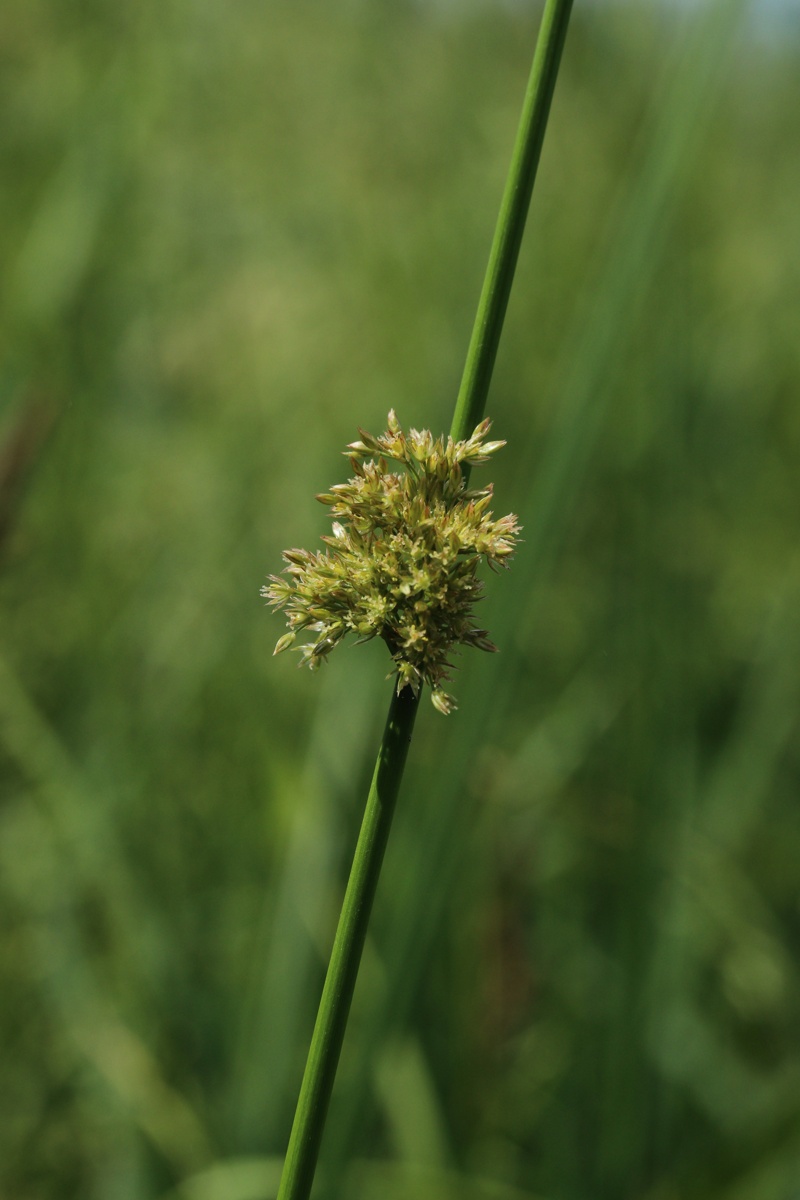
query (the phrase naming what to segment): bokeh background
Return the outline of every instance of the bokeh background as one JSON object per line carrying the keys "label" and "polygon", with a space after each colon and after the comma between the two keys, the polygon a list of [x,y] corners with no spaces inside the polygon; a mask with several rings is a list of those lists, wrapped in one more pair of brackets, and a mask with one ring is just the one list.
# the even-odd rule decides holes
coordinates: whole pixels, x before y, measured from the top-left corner
{"label": "bokeh background", "polygon": [[[388,697],[383,645],[341,650],[317,677],[270,653],[283,627],[257,595],[287,545],[315,546],[327,514],[312,498],[348,473],[341,451],[360,425],[379,432],[392,405],[405,425],[448,428],[540,15],[539,5],[395,0],[141,0],[5,0],[1,10],[0,197],[0,1195],[6,1200],[261,1200],[273,1198],[330,942]],[[488,410],[508,446],[494,460],[497,512],[518,511],[526,538],[511,573],[491,580],[484,618],[502,653],[461,659],[452,718],[423,705],[354,1006],[314,1195],[331,1200],[791,1200],[800,1196],[800,92],[798,13],[726,0],[694,5],[596,3],[575,9]]]}

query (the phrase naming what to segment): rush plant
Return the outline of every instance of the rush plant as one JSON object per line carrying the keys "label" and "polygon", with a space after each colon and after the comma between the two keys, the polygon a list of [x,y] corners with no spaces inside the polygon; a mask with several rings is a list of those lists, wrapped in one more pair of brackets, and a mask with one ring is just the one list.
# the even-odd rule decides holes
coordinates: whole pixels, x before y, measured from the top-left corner
{"label": "rush plant", "polygon": [[423,685],[431,686],[433,704],[447,714],[455,704],[441,686],[448,676],[450,649],[459,644],[493,650],[487,634],[473,624],[473,606],[481,591],[476,571],[481,559],[492,565],[508,565],[520,529],[513,514],[496,520],[488,510],[492,488],[468,489],[470,467],[485,461],[504,443],[485,441],[490,425],[484,418],[486,400],[530,200],[573,0],[546,0],[519,127],[449,437],[435,440],[429,431],[404,433],[392,412],[387,432],[378,438],[365,433],[348,448],[355,477],[321,497],[336,518],[326,552],[286,551],[286,578],[273,577],[263,592],[274,607],[286,609],[290,631],[277,642],[276,653],[291,646],[301,632],[313,636],[300,650],[302,662],[315,669],[348,632],[386,641],[397,676],[328,968],[281,1179],[277,1200],[307,1200],[313,1183],[320,1144],[373,901]]}

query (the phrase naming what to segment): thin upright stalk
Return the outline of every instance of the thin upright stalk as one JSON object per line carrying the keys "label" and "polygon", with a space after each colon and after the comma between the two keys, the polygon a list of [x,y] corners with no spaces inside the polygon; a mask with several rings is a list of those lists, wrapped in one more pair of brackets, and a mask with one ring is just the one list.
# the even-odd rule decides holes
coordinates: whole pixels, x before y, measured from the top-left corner
{"label": "thin upright stalk", "polygon": [[297,1106],[277,1200],[305,1200],[311,1190],[320,1143],[354,989],[367,927],[420,698],[407,689],[393,694],[341,912]]}
{"label": "thin upright stalk", "polygon": [[542,19],[515,143],[469,347],[450,432],[455,442],[467,438],[482,419],[530,202],[572,6],[572,0],[548,0]]}
{"label": "thin upright stalk", "polygon": [[[323,1130],[376,888],[420,697],[407,688],[393,696],[368,798],[334,943],[293,1124],[277,1200],[309,1200]],[[451,429],[453,440],[465,439],[482,418],[520,246],[573,0],[547,0],[508,176]]]}

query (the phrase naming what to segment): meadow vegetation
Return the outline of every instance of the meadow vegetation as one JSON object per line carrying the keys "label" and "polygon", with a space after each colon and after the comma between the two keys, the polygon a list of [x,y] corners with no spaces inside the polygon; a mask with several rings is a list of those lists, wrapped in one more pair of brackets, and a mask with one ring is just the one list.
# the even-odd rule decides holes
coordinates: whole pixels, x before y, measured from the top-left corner
{"label": "meadow vegetation", "polygon": [[[0,17],[4,119],[0,131],[0,973],[0,1195],[9,1200],[253,1200],[274,1195],[343,884],[391,688],[385,645],[343,648],[314,676],[271,652],[283,626],[258,597],[286,546],[319,547],[331,514],[311,498],[342,477],[341,447],[394,411],[403,427],[447,432],[535,38],[538,12],[505,4],[430,5],[402,0],[252,4],[7,0]],[[516,512],[524,529],[512,572],[489,584],[480,617],[501,653],[460,657],[453,716],[421,708],[325,1136],[317,1196],[368,1200],[789,1200],[800,1187],[800,427],[799,42],[761,39],[736,0],[713,0],[692,20],[651,3],[576,7],[487,411],[505,448],[492,464],[496,513]]]}

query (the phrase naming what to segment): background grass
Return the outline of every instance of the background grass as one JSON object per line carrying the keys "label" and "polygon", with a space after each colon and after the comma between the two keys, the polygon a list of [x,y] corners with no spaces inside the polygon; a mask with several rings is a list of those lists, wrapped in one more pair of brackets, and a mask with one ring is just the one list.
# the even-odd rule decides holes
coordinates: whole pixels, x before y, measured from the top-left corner
{"label": "background grass", "polygon": [[[281,625],[259,607],[258,588],[287,545],[314,545],[326,517],[311,498],[347,471],[339,452],[360,424],[380,431],[391,405],[405,424],[447,428],[534,43],[538,13],[501,5],[140,3],[8,1],[2,9],[0,476],[0,1195],[9,1200],[245,1200],[274,1193],[340,896],[387,700],[382,646],[343,652],[316,678],[270,656]],[[717,0],[692,18],[653,5],[579,7],[573,18],[488,412],[509,444],[496,465],[498,509],[519,511],[526,540],[512,573],[492,585],[485,618],[502,654],[464,657],[456,716],[421,715],[326,1135],[319,1192],[362,1200],[791,1200],[800,1185],[800,812],[798,808],[800,319],[798,42],[764,38],[735,0]]]}

